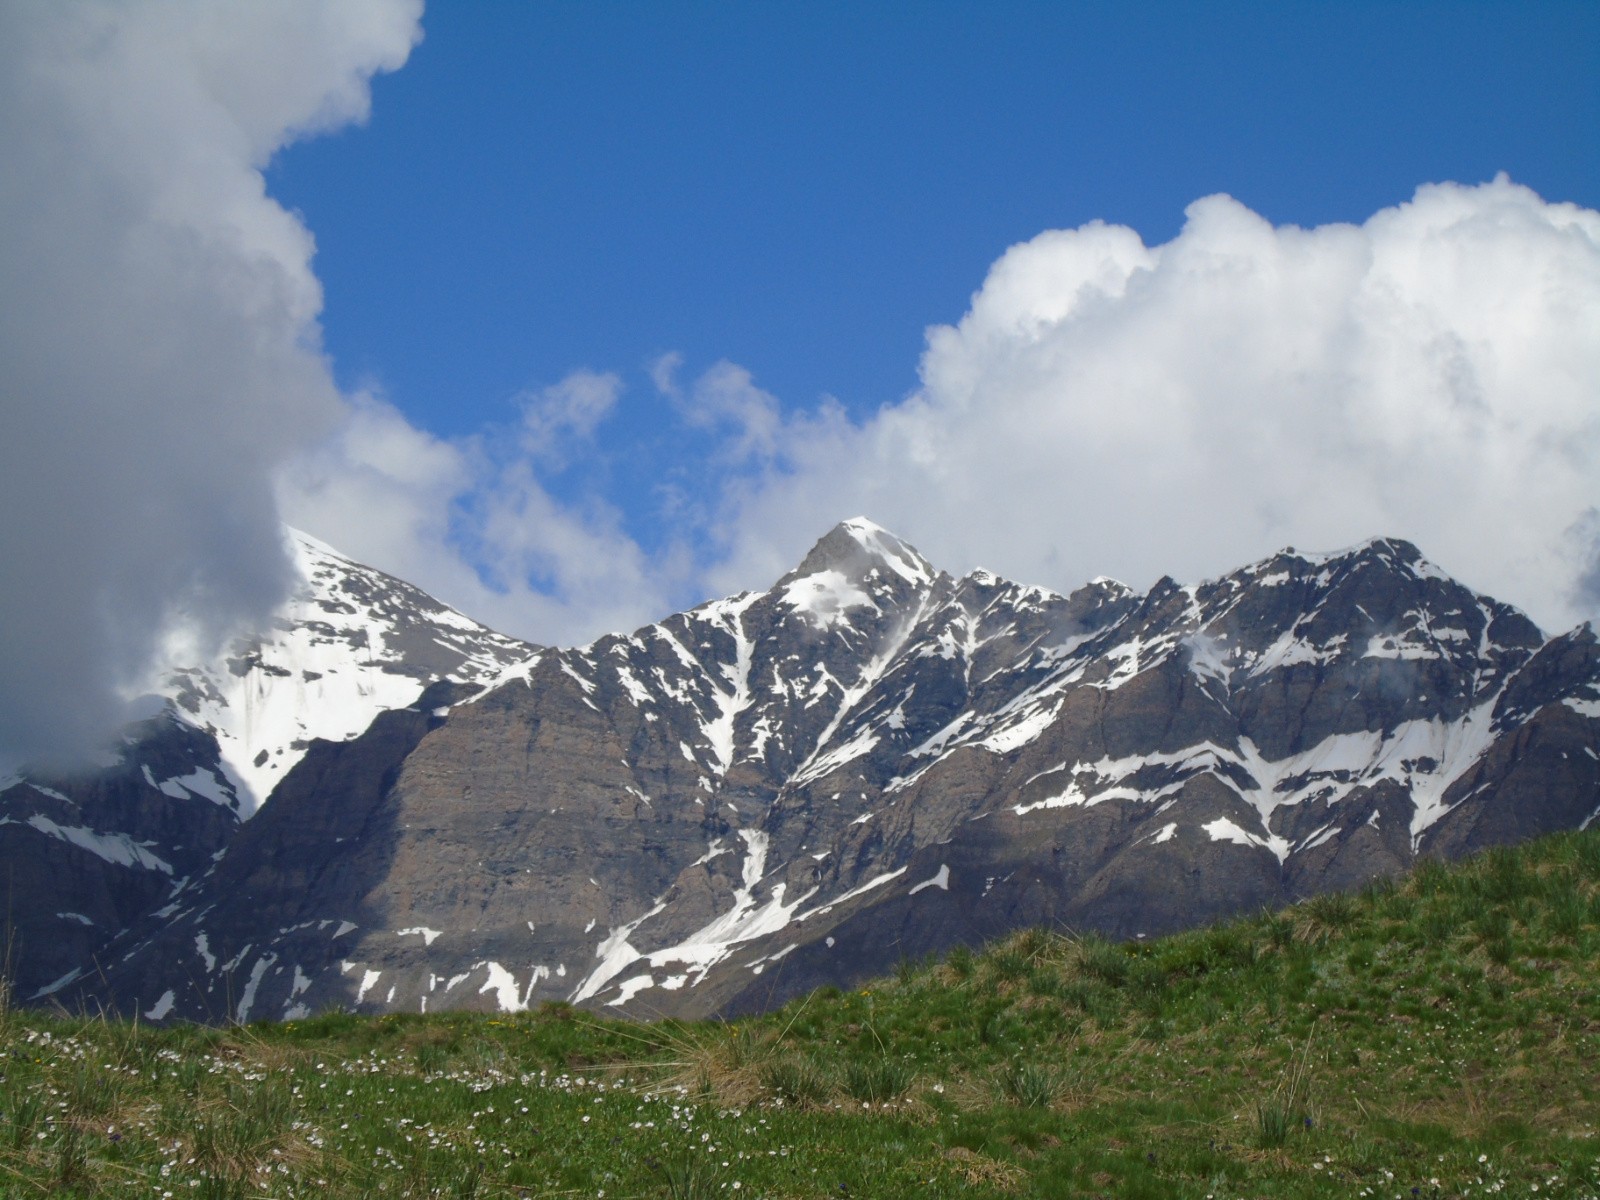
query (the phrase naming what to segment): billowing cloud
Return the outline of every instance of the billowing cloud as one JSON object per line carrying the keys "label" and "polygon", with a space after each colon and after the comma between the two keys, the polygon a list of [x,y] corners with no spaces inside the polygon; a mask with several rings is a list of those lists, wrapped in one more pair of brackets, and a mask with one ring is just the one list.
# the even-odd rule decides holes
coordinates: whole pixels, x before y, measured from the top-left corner
{"label": "billowing cloud", "polygon": [[718,587],[750,586],[770,578],[833,518],[860,511],[891,527],[952,569],[981,564],[1016,578],[1066,588],[1103,573],[1144,586],[1163,573],[1192,581],[1281,548],[1333,549],[1379,533],[1407,537],[1465,582],[1521,606],[1552,629],[1596,614],[1596,506],[1600,499],[1600,213],[1543,199],[1504,178],[1479,186],[1435,184],[1358,226],[1276,227],[1226,195],[1196,200],[1175,240],[1150,248],[1130,229],[1099,223],[1042,234],[1002,255],[958,324],[930,330],[917,393],[856,425],[834,411],[776,431],[777,463],[754,487],[747,480],[731,490],[718,529],[731,555],[711,576]]}
{"label": "billowing cloud", "polygon": [[419,34],[419,0],[267,0],[219,5],[206,0],[154,0],[136,5],[78,0],[72,3],[12,3],[0,10],[0,471],[0,761],[81,752],[122,713],[121,689],[145,665],[170,617],[182,612],[215,635],[270,608],[288,584],[271,481],[278,463],[336,426],[343,407],[317,344],[321,291],[309,267],[314,245],[303,225],[266,196],[260,168],[288,141],[365,117],[370,76],[402,65]]}

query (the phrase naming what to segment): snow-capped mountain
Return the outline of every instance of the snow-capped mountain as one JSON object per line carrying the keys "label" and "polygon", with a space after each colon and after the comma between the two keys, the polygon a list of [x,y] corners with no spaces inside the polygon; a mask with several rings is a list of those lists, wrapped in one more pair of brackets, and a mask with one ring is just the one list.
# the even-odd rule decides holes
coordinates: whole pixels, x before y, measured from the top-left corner
{"label": "snow-capped mountain", "polygon": [[237,643],[222,663],[172,668],[152,690],[169,699],[184,720],[216,738],[226,783],[238,797],[243,816],[254,812],[314,739],[342,741],[363,732],[380,712],[412,704],[426,683],[441,679],[483,683],[536,649],[481,626],[405,582],[352,561],[311,536],[290,529],[286,532],[302,585],[264,633]]}
{"label": "snow-capped mountain", "polygon": [[637,1015],[735,1012],[884,971],[896,960],[1043,922],[1137,938],[1405,870],[1421,855],[1451,856],[1589,822],[1600,808],[1600,647],[1588,626],[1549,640],[1522,615],[1447,578],[1407,543],[1381,539],[1335,555],[1281,554],[1217,580],[1186,587],[1163,579],[1144,595],[1102,579],[1065,597],[979,573],[953,579],[888,532],[858,518],[838,526],[769,591],[732,597],[584,647],[513,654],[485,686],[446,681],[376,716],[358,737],[314,743],[213,863],[184,880],[161,908],[104,946],[97,975],[69,995],[157,1019],[290,1017],[332,1006],[368,1010],[512,1009],[555,998]]}
{"label": "snow-capped mountain", "polygon": [[359,735],[385,710],[414,704],[426,686],[438,680],[483,681],[537,649],[472,622],[407,583],[349,560],[303,532],[285,533],[302,582],[263,632],[237,640],[220,660],[163,671],[150,691],[166,700],[163,714],[127,731],[113,761],[102,769],[60,778],[31,772],[0,785],[0,866],[10,883],[15,992],[23,999],[51,997],[91,970],[104,943],[143,915],[165,904],[174,888],[207,866],[316,739],[339,741]]}

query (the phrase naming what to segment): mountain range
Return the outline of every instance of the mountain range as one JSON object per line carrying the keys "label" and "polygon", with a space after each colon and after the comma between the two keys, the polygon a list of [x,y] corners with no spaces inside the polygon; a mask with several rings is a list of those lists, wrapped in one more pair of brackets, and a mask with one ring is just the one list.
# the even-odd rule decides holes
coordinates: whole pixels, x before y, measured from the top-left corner
{"label": "mountain range", "polygon": [[1406,542],[1381,538],[1335,554],[1282,553],[1197,586],[1162,579],[1144,593],[1102,578],[1064,596],[980,571],[954,578],[890,533],[859,517],[838,525],[768,591],[733,596],[579,648],[536,647],[485,629],[409,585],[293,534],[303,586],[267,629],[159,681],[163,712],[125,733],[113,759],[68,777],[29,772],[0,786],[0,868],[6,873],[11,983],[20,1001],[206,1021],[294,1018],[330,1008],[365,1011],[516,1010],[553,999],[639,1017],[732,1014],[765,1008],[822,985],[848,986],[912,958],[1038,924],[1137,939],[1402,873],[1423,857],[1450,858],[1591,822],[1600,810],[1600,648],[1589,625],[1549,638],[1521,613],[1449,578]]}

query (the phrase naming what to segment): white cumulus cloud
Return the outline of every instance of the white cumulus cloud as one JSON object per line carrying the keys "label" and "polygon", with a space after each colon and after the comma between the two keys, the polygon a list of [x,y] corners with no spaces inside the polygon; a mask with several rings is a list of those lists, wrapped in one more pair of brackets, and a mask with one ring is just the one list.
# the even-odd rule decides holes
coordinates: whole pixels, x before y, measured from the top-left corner
{"label": "white cumulus cloud", "polygon": [[1360,224],[1278,228],[1227,195],[1196,200],[1173,241],[1148,247],[1132,229],[1101,223],[1043,233],[1001,255],[958,324],[930,329],[918,391],[857,424],[832,410],[774,432],[777,464],[758,481],[731,489],[718,528],[730,555],[710,576],[719,587],[755,586],[783,568],[827,524],[845,513],[868,512],[953,570],[982,564],[1012,577],[1066,589],[1102,573],[1144,586],[1163,573],[1190,580],[1220,573],[1282,546],[1331,550],[1379,533],[1406,537],[1468,584],[1519,605],[1552,630],[1600,613],[1600,559],[1600,213],[1541,197],[1502,177],[1484,185],[1433,184]]}

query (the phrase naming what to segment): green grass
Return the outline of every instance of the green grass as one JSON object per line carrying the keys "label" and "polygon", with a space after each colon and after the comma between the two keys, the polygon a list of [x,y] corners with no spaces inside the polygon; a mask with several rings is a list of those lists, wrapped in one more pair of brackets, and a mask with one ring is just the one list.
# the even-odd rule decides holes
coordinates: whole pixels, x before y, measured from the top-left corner
{"label": "green grass", "polygon": [[944,962],[885,964],[889,977],[851,994],[828,988],[765,1017],[733,1023],[626,1024],[555,1005],[516,1016],[327,1016],[279,1025],[159,1028],[0,1009],[0,1196],[279,1197],[1026,1197],[1292,1198],[1600,1197],[1600,830],[1490,854],[1456,868],[1427,864],[1411,879],[1153,942],[1118,945],[1061,931],[1025,931],[983,951],[954,949]]}

